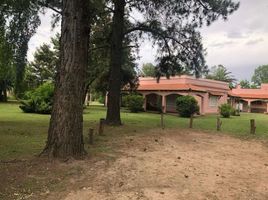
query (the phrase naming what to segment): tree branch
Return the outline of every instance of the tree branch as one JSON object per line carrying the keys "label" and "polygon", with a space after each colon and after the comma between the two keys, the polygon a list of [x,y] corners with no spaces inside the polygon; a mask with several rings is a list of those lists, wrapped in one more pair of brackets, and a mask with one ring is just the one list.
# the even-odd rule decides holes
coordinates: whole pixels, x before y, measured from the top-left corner
{"label": "tree branch", "polygon": [[137,31],[151,32],[150,33],[160,36],[164,41],[165,43],[165,45],[168,49],[170,56],[171,54],[170,49],[167,39],[170,39],[174,41],[178,44],[183,47],[189,51],[191,51],[187,48],[189,47],[187,47],[177,40],[176,38],[168,36],[163,32],[161,32],[157,30],[151,28],[147,26],[145,26],[141,25],[143,26],[138,26],[127,30],[124,34],[126,35],[132,32]]}
{"label": "tree branch", "polygon": [[47,3],[45,3],[41,1],[39,1],[39,5],[40,5],[44,7],[48,8],[61,15],[62,15],[62,12],[59,10],[58,10],[52,6],[51,6]]}
{"label": "tree branch", "polygon": [[197,0],[200,4],[205,10],[213,10],[211,9],[210,9],[207,7],[206,6],[202,1],[203,0]]}

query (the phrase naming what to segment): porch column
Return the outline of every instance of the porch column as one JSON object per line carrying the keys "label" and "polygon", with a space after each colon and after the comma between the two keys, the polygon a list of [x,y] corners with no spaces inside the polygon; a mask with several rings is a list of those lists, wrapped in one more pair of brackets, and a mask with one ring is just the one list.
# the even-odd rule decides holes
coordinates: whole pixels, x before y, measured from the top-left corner
{"label": "porch column", "polygon": [[251,101],[248,101],[248,113],[252,112],[251,111]]}
{"label": "porch column", "polygon": [[108,104],[108,92],[106,92],[104,106],[106,107]]}
{"label": "porch column", "polygon": [[88,106],[89,104],[89,98],[87,97],[89,97],[87,92],[86,94],[85,100],[84,104]]}
{"label": "porch column", "polygon": [[146,111],[147,99],[145,94],[143,94],[144,101],[143,106],[144,111]]}
{"label": "porch column", "polygon": [[166,96],[164,95],[162,95],[162,109],[164,106],[164,108],[163,112],[166,113]]}
{"label": "porch column", "polygon": [[199,96],[201,97],[200,100],[201,98],[200,107],[200,114],[203,115],[204,115],[204,97],[203,96]]}
{"label": "porch column", "polygon": [[89,93],[89,102],[92,102],[92,93]]}
{"label": "porch column", "polygon": [[207,93],[203,95],[203,106],[204,104],[203,109],[203,114],[209,113],[210,109],[209,104],[209,94]]}

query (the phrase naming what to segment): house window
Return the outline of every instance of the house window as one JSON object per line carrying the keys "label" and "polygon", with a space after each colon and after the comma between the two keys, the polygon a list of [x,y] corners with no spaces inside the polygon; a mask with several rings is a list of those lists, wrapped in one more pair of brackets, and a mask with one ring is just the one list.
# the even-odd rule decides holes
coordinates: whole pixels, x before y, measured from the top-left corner
{"label": "house window", "polygon": [[218,96],[216,96],[210,95],[209,100],[209,106],[212,107],[217,107],[218,103]]}

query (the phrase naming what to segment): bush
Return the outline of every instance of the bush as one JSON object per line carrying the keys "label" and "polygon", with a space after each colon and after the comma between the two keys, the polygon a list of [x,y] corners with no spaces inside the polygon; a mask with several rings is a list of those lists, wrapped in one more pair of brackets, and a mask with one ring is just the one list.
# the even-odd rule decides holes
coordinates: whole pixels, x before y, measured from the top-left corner
{"label": "bush", "polygon": [[30,113],[50,114],[52,109],[52,102],[54,91],[54,86],[52,83],[48,82],[31,91],[28,91],[24,96],[24,100],[21,101],[22,106],[21,104],[20,108],[23,112]]}
{"label": "bush", "polygon": [[232,107],[231,106],[230,115],[235,116],[236,116],[236,110]]}
{"label": "bush", "polygon": [[176,104],[177,110],[180,116],[183,117],[190,117],[190,116],[199,112],[199,108],[197,100],[193,97],[188,95],[186,96],[181,96],[176,99]]}
{"label": "bush", "polygon": [[224,104],[223,104],[220,106],[219,107],[220,115],[225,118],[229,118],[231,114],[234,114],[232,113],[236,111],[231,107],[231,105],[226,103]]}
{"label": "bush", "polygon": [[143,104],[144,100],[142,96],[138,95],[131,94],[133,95],[129,95],[123,96],[122,101],[123,105],[127,107],[131,112],[135,113],[141,111],[143,111]]}

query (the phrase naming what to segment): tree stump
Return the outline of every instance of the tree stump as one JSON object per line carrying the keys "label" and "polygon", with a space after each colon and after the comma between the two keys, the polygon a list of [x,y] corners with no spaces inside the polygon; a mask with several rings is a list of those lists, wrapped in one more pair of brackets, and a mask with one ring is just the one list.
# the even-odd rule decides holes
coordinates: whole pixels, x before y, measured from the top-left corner
{"label": "tree stump", "polygon": [[250,132],[251,134],[255,134],[256,132],[256,128],[255,121],[256,120],[252,119],[250,121]]}
{"label": "tree stump", "polygon": [[103,129],[105,120],[104,118],[101,118],[99,122],[99,133],[98,131],[99,135],[103,135],[104,127]]}
{"label": "tree stump", "polygon": [[90,128],[89,131],[88,138],[89,136],[89,144],[93,145],[94,141],[93,136],[94,138],[94,129]]}
{"label": "tree stump", "polygon": [[217,117],[217,131],[220,131],[221,130],[222,122],[220,119],[220,117]]}

